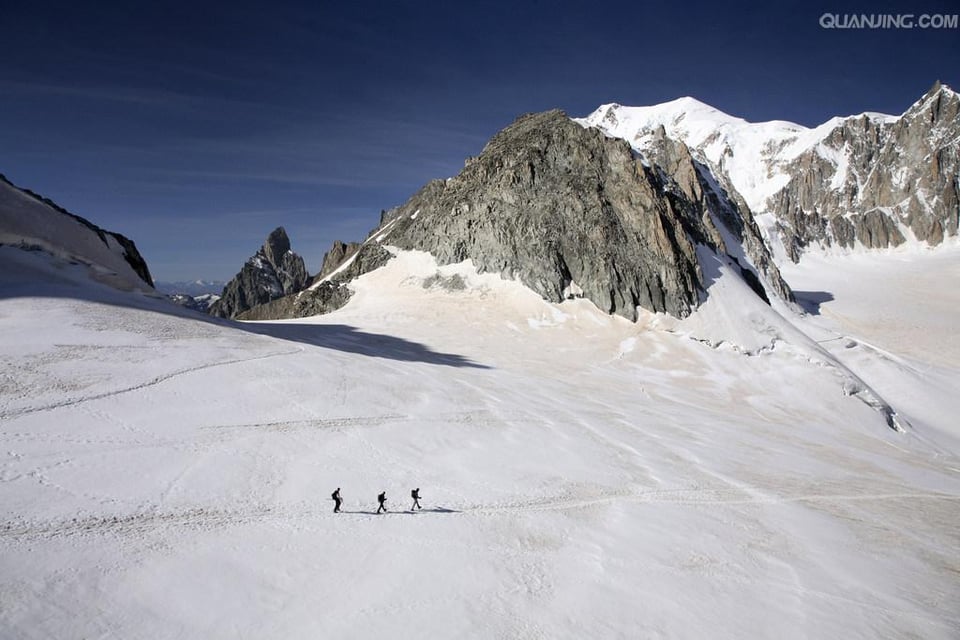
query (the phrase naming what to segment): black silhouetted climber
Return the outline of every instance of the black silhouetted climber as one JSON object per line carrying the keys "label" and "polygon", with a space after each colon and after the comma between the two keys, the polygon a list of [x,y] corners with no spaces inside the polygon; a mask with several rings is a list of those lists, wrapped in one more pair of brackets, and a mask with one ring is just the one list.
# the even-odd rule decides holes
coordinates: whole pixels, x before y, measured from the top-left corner
{"label": "black silhouetted climber", "polygon": [[419,487],[411,491],[411,496],[414,502],[411,508],[411,512],[415,508],[422,509],[419,503]]}
{"label": "black silhouetted climber", "polygon": [[385,496],[385,492],[381,492],[378,496],[379,507],[377,513],[378,515],[381,511],[386,512],[387,510],[385,506],[386,497]]}
{"label": "black silhouetted climber", "polygon": [[340,496],[340,490],[339,486],[333,494],[332,493],[332,498],[335,502],[334,513],[339,513],[341,504],[342,504],[342,500]]}

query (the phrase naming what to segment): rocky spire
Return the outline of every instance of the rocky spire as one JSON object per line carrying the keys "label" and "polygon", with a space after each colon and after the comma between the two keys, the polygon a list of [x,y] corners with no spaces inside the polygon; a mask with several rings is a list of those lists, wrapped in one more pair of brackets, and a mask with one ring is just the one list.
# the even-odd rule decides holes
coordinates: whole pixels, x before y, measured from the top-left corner
{"label": "rocky spire", "polygon": [[303,259],[291,250],[289,239],[283,227],[279,227],[270,234],[262,247],[246,262],[241,270],[225,287],[221,298],[210,307],[210,314],[220,317],[235,317],[251,308],[299,291],[305,287],[309,278]]}

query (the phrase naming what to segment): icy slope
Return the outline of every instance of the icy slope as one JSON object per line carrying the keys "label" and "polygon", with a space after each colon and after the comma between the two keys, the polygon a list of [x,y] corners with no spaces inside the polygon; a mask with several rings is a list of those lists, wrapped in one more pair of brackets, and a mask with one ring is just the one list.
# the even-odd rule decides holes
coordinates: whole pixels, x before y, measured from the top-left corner
{"label": "icy slope", "polygon": [[[8,638],[668,637],[672,638],[955,637],[958,628],[957,541],[960,489],[956,450],[935,449],[916,433],[896,433],[872,407],[841,393],[834,368],[811,362],[773,316],[761,317],[791,346],[747,354],[752,331],[710,347],[704,327],[647,314],[637,324],[603,314],[582,299],[551,306],[527,289],[462,264],[439,267],[425,254],[406,253],[352,283],[357,293],[346,307],[326,317],[238,327],[179,317],[150,299],[131,309],[118,294],[75,297],[8,297],[10,282],[0,282],[0,453],[0,627]],[[424,511],[410,515],[406,495],[420,486]],[[374,516],[376,493],[386,490],[391,514]],[[329,495],[339,485],[345,512],[334,516]],[[955,412],[957,396],[925,398]]]}
{"label": "icy slope", "polygon": [[152,284],[148,268],[131,240],[117,234],[106,231],[79,217],[62,210],[51,203],[16,187],[0,175],[0,244],[45,251],[58,258],[80,262],[88,266],[90,276],[119,288],[146,290]]}
{"label": "icy slope", "polygon": [[952,404],[944,399],[960,397],[960,378],[956,371],[960,358],[960,342],[955,337],[956,312],[960,307],[960,295],[955,288],[942,285],[960,278],[960,245],[953,241],[931,251],[905,247],[879,255],[807,256],[798,264],[787,267],[791,282],[796,283],[799,300],[813,313],[799,322],[803,330],[840,361],[857,371],[859,377],[900,410],[920,435],[943,444],[947,450],[960,451],[960,435]]}

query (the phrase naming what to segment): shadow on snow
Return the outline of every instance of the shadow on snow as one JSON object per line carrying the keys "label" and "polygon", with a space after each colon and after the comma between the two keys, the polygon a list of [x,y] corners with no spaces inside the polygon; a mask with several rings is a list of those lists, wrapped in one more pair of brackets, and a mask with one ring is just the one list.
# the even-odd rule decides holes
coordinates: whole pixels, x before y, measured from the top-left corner
{"label": "shadow on snow", "polygon": [[348,325],[333,324],[327,325],[319,324],[273,323],[243,323],[229,322],[230,326],[249,332],[289,341],[302,343],[349,353],[395,360],[426,363],[444,366],[489,369],[489,366],[476,363],[461,355],[433,351],[425,345],[394,336],[366,332]]}
{"label": "shadow on snow", "polygon": [[835,298],[830,292],[820,291],[801,291],[795,290],[794,295],[797,301],[808,314],[815,315],[820,315],[820,306],[824,303],[833,301]]}
{"label": "shadow on snow", "polygon": [[442,366],[490,369],[487,365],[476,363],[461,355],[434,351],[425,345],[395,336],[366,332],[351,326],[339,324],[275,323],[247,323],[217,318],[179,306],[157,293],[134,293],[121,291],[87,279],[78,268],[57,267],[57,263],[37,254],[10,249],[13,253],[0,251],[0,301],[21,298],[50,298],[80,300],[127,309],[135,309],[195,321],[281,340],[371,357],[410,362],[419,362]]}

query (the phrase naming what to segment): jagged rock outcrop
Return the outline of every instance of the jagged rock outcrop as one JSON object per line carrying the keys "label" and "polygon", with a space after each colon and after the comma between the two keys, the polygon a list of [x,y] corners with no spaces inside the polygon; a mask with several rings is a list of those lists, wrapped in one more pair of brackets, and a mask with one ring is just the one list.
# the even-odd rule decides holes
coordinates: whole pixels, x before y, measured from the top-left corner
{"label": "jagged rock outcrop", "polygon": [[881,248],[903,244],[907,232],[930,245],[940,244],[946,236],[957,235],[960,164],[960,95],[937,83],[928,93],[897,119],[881,119],[866,115],[844,119],[820,143],[799,156],[784,168],[794,177],[772,200],[770,209],[778,219],[782,239],[790,257],[796,261],[808,245],[852,247],[857,243],[869,248]]}
{"label": "jagged rock outcrop", "polygon": [[345,243],[341,241],[337,240],[324,255],[321,270],[317,276],[317,280],[321,280],[325,278],[339,267],[345,261],[354,255],[362,245],[356,242]]}
{"label": "jagged rock outcrop", "polygon": [[278,227],[269,236],[261,249],[245,263],[241,271],[225,287],[220,299],[211,306],[209,311],[212,316],[233,318],[254,307],[302,290],[306,285],[309,279],[303,259],[291,250],[289,239],[283,227]]}
{"label": "jagged rock outcrop", "polygon": [[[747,123],[688,97],[653,107],[634,108],[606,105],[587,118],[574,121],[558,110],[523,116],[492,139],[477,158],[469,158],[459,176],[427,184],[404,205],[382,213],[380,225],[363,244],[337,242],[325,256],[322,271],[309,290],[264,304],[242,317],[263,319],[309,315],[338,308],[350,298],[346,282],[382,265],[391,256],[380,245],[430,252],[441,264],[470,259],[479,270],[517,279],[548,300],[559,301],[574,289],[606,311],[635,319],[639,308],[684,317],[707,296],[710,284],[700,264],[703,247],[738,268],[745,282],[763,299],[794,300],[774,261],[758,219],[769,233],[776,233],[794,261],[808,245],[885,247],[902,243],[908,234],[933,245],[958,232],[958,116],[960,97],[939,84],[899,118],[874,114],[835,119],[813,130],[787,122]],[[265,248],[264,259],[280,255]]]}
{"label": "jagged rock outcrop", "polygon": [[548,300],[559,302],[574,288],[605,311],[636,320],[638,307],[683,317],[700,303],[708,286],[699,263],[698,246],[706,247],[738,265],[746,282],[766,301],[770,293],[792,301],[792,293],[776,269],[747,206],[715,180],[682,143],[661,135],[644,161],[625,143],[579,125],[558,110],[523,116],[492,139],[478,157],[470,159],[458,177],[430,182],[405,204],[382,215],[380,226],[357,248],[338,243],[325,256],[323,272],[336,275],[306,291],[255,308],[239,316],[244,319],[271,319],[324,313],[344,305],[351,295],[345,283],[384,264],[392,256],[381,245],[429,252],[442,264],[470,259],[480,270],[518,279]]}
{"label": "jagged rock outcrop", "polygon": [[54,202],[27,189],[19,188],[0,174],[0,243],[32,249],[38,249],[59,257],[89,265],[98,280],[122,288],[153,287],[153,281],[147,264],[132,240],[118,233],[105,230],[86,219],[68,211]]}
{"label": "jagged rock outcrop", "polygon": [[252,308],[239,314],[236,319],[243,320],[270,320],[306,317],[329,313],[338,309],[345,305],[352,295],[348,287],[328,281],[324,281],[304,291],[286,296]]}
{"label": "jagged rock outcrop", "polygon": [[[346,305],[353,293],[346,284],[358,276],[373,270],[385,264],[393,255],[371,238],[367,242],[345,244],[338,241],[324,257],[324,270],[331,273],[341,267],[344,268],[331,277],[325,279],[318,276],[309,288],[254,307],[237,315],[236,318],[242,320],[269,320],[306,317],[329,313]],[[340,256],[339,263],[332,256]]]}
{"label": "jagged rock outcrop", "polygon": [[[666,166],[646,165],[632,151],[629,145],[577,124],[559,110],[523,116],[492,139],[477,158],[470,159],[458,177],[430,182],[405,204],[384,214],[379,228],[370,235],[379,243],[431,252],[442,264],[471,259],[480,270],[518,279],[548,300],[560,302],[573,283],[581,288],[583,295],[603,310],[635,320],[637,307],[683,317],[698,305],[707,287],[697,257],[697,244],[725,255],[727,244],[710,211],[722,204],[721,219],[737,215],[737,205],[702,177],[685,147],[663,144]],[[733,238],[757,232],[746,222],[730,230]],[[790,291],[772,268],[763,277],[775,276],[778,293]],[[767,257],[757,234],[754,246]]]}
{"label": "jagged rock outcrop", "polygon": [[[714,176],[709,168],[695,159],[686,145],[667,136],[663,126],[655,130],[646,147],[646,157],[663,171],[666,188],[664,194],[673,199],[676,207],[690,206],[703,217],[704,226],[711,235],[709,245],[731,257],[749,286],[762,298],[769,303],[764,283],[780,298],[791,302],[795,301],[792,291],[782,277],[763,239],[759,228],[748,205],[732,186],[726,176]],[[684,198],[673,196],[678,188]]]}
{"label": "jagged rock outcrop", "polygon": [[385,264],[392,258],[392,254],[382,247],[374,236],[361,244],[353,255],[346,258],[337,268],[343,268],[330,279],[335,283],[346,283]]}

